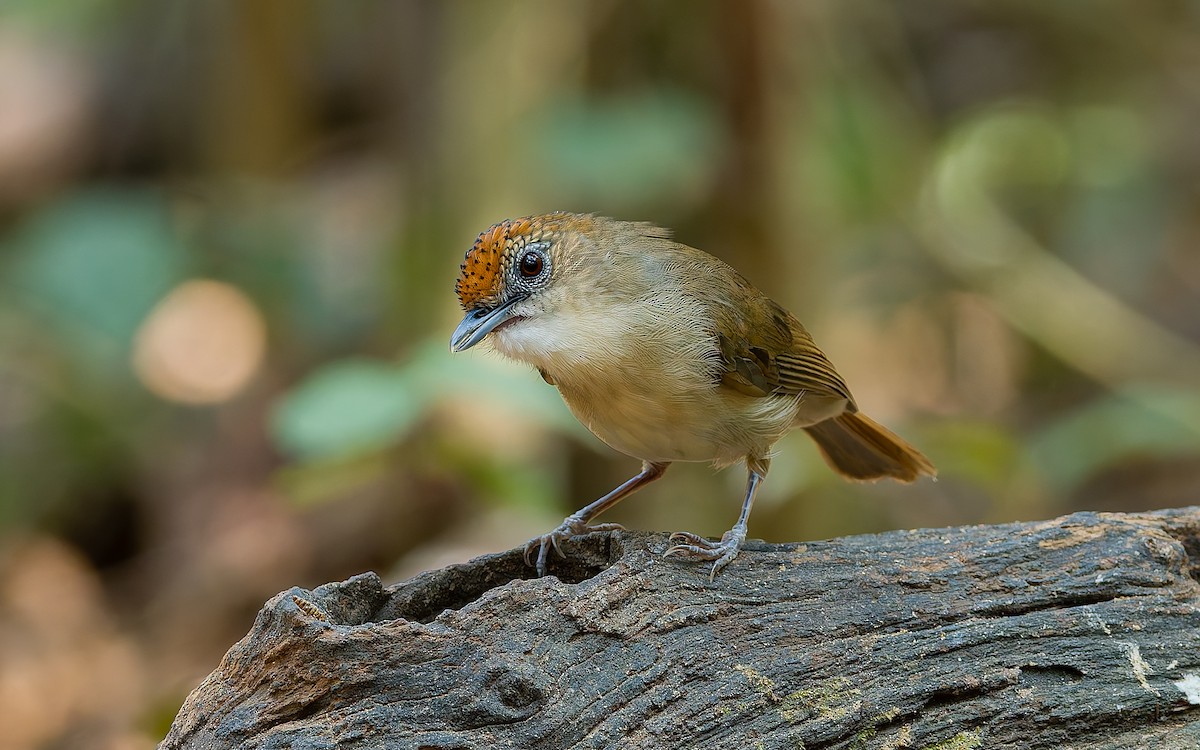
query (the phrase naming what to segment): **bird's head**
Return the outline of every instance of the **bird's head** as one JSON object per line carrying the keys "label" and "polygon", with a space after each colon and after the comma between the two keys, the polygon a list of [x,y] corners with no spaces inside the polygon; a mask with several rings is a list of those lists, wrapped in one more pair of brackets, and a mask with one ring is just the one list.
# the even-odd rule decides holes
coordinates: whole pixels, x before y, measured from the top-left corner
{"label": "bird's head", "polygon": [[579,255],[568,250],[578,245],[593,223],[593,217],[561,213],[555,213],[507,220],[496,224],[483,232],[467,252],[455,285],[455,291],[466,315],[453,333],[450,344],[452,351],[461,351],[472,347],[497,329],[539,316],[557,307],[569,256]]}

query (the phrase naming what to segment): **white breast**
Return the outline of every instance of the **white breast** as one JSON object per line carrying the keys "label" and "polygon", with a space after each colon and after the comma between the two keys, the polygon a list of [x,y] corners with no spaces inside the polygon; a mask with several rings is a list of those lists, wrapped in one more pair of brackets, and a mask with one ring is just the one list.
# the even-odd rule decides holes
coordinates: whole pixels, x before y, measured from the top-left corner
{"label": "white breast", "polygon": [[603,314],[540,315],[510,324],[492,334],[493,346],[503,354],[536,365],[553,380],[574,415],[600,439],[621,453],[652,462],[709,461],[725,466],[749,455],[766,456],[772,443],[788,430],[796,415],[798,399],[790,397],[753,398],[718,386],[716,344],[704,325],[706,317],[699,301],[684,296],[652,295],[629,304],[609,307]]}

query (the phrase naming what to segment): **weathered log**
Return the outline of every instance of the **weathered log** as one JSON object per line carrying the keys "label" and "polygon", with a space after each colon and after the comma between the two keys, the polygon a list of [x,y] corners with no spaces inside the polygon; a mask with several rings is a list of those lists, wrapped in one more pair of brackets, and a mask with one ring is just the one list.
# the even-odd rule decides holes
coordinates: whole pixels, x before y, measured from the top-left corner
{"label": "weathered log", "polygon": [[622,532],[576,540],[546,578],[535,579],[517,550],[426,573],[389,589],[370,573],[310,591],[294,587],[267,602],[250,632],[186,700],[162,748],[399,748],[455,750],[494,748],[1009,748],[1200,748],[1200,507],[1135,515],[1080,513],[1049,522],[895,532],[803,544],[752,544],[711,583],[702,566],[662,558],[666,535]]}

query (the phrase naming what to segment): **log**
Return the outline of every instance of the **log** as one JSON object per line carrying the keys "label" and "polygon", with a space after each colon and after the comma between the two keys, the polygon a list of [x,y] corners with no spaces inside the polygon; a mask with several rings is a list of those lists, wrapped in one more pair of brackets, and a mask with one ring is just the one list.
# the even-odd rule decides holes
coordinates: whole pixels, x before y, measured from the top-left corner
{"label": "log", "polygon": [[269,600],[246,635],[185,701],[161,748],[395,748],[457,750],[496,748],[922,748],[926,750],[1199,748],[1200,740],[1200,507],[1139,514],[1079,513],[1048,522],[893,532],[798,544],[752,543],[710,583],[706,567],[663,557],[666,535],[619,531],[572,540],[547,577],[537,579],[517,549],[427,573],[388,588],[371,572],[309,591],[296,587]]}

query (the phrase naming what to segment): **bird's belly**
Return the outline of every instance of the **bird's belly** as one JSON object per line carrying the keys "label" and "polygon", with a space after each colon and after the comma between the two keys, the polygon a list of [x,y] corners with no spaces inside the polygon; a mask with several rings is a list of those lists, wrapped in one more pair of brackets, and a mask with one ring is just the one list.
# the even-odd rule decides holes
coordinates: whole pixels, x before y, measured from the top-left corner
{"label": "bird's belly", "polygon": [[651,462],[710,461],[720,465],[730,464],[749,456],[767,455],[772,443],[788,431],[795,411],[794,405],[766,399],[753,399],[710,385],[681,394],[677,391],[674,395],[647,392],[631,387],[612,389],[597,395],[594,382],[586,394],[560,384],[560,392],[576,417],[607,445],[627,455]]}
{"label": "bird's belly", "polygon": [[593,413],[585,423],[593,433],[612,448],[628,455],[652,462],[693,461],[708,461],[716,459],[723,451],[723,446],[711,435],[707,425],[697,424],[682,409],[660,408],[647,409],[643,406],[615,403],[601,413]]}
{"label": "bird's belly", "polygon": [[677,404],[650,401],[635,394],[612,394],[601,403],[581,404],[564,394],[564,399],[580,421],[599,438],[615,450],[643,460],[657,462],[714,460],[722,451],[722,447],[711,433],[710,425],[697,421],[693,412],[697,409]]}

